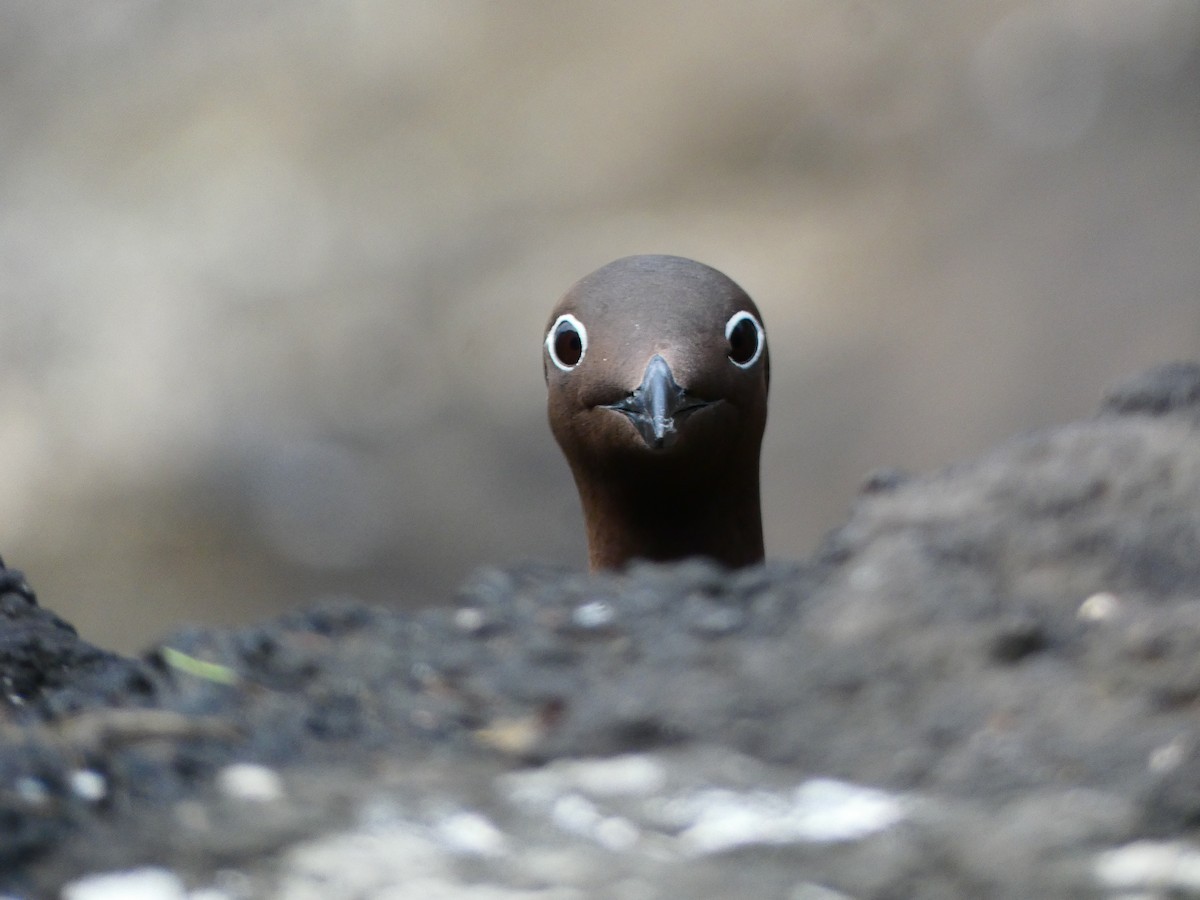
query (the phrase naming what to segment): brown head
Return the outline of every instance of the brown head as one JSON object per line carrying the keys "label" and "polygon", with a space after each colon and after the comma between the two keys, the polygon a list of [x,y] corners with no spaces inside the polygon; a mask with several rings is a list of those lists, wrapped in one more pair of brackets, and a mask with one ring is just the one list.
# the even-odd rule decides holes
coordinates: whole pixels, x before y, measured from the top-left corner
{"label": "brown head", "polygon": [[616,568],[633,558],[663,560],[705,555],[732,567],[750,564],[763,559],[759,485],[759,455],[766,421],[769,366],[765,332],[756,305],[737,284],[716,270],[692,260],[670,256],[632,256],[612,262],[574,284],[550,315],[543,351],[550,426],[574,474],[585,516],[591,569]]}

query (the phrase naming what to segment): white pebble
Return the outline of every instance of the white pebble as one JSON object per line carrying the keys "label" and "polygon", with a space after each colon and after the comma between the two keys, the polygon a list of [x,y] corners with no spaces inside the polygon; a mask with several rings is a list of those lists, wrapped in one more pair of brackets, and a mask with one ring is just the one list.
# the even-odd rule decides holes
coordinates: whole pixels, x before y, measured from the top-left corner
{"label": "white pebble", "polygon": [[1095,873],[1101,884],[1111,889],[1177,891],[1189,894],[1200,890],[1200,847],[1181,841],[1145,841],[1135,842],[1100,854],[1096,860]]}
{"label": "white pebble", "polygon": [[172,872],[159,868],[144,868],[139,869],[86,876],[62,887],[62,900],[187,900],[187,893],[183,882]]}
{"label": "white pebble", "polygon": [[578,788],[594,797],[645,796],[662,790],[667,780],[665,767],[658,761],[648,756],[639,754],[630,754],[609,759],[599,759],[575,762],[568,770]]}
{"label": "white pebble", "polygon": [[93,770],[74,770],[69,777],[69,781],[72,791],[81,798],[90,802],[96,802],[104,798],[107,793],[107,783],[105,778]]}
{"label": "white pebble", "polygon": [[799,829],[806,840],[821,842],[855,840],[885,829],[902,820],[906,815],[897,797],[883,791],[832,779],[810,779],[797,788],[794,795],[794,811],[805,826]]}
{"label": "white pebble", "polygon": [[221,792],[230,798],[253,802],[270,802],[280,800],[285,795],[282,779],[276,771],[266,766],[250,763],[234,763],[223,768],[217,775],[217,785]]}
{"label": "white pebble", "polygon": [[1080,620],[1096,622],[1111,620],[1119,611],[1122,602],[1118,596],[1110,592],[1098,592],[1088,597],[1079,607],[1077,611],[1077,616]]}
{"label": "white pebble", "polygon": [[812,779],[801,784],[791,796],[763,790],[744,792],[721,789],[703,790],[684,800],[681,805],[689,808],[691,824],[681,835],[682,842],[690,852],[701,855],[716,853],[747,845],[774,845],[805,842],[824,843],[858,840],[890,827],[906,816],[899,799],[882,791],[829,779]]}
{"label": "white pebble", "polygon": [[453,618],[455,626],[461,631],[469,633],[476,633],[485,625],[485,616],[480,609],[473,607],[464,607],[455,611]]}
{"label": "white pebble", "polygon": [[438,835],[451,851],[457,854],[486,857],[502,856],[506,849],[507,841],[505,835],[485,816],[477,812],[463,811],[448,816],[437,824],[436,831]]}
{"label": "white pebble", "polygon": [[610,624],[615,618],[615,611],[611,603],[600,600],[593,600],[580,605],[573,611],[572,620],[577,626],[587,629],[599,628]]}

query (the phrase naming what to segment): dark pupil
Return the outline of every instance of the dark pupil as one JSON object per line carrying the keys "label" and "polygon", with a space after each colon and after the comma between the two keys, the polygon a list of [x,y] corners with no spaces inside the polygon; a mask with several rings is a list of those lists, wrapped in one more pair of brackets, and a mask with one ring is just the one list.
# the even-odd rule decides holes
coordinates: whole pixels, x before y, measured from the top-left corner
{"label": "dark pupil", "polygon": [[757,330],[750,320],[744,318],[735,325],[730,335],[730,348],[729,355],[732,360],[741,364],[748,362],[754,355],[757,350],[758,340]]}
{"label": "dark pupil", "polygon": [[578,333],[569,323],[561,323],[556,333],[554,345],[556,355],[562,364],[568,366],[574,366],[579,362],[582,355],[582,344]]}

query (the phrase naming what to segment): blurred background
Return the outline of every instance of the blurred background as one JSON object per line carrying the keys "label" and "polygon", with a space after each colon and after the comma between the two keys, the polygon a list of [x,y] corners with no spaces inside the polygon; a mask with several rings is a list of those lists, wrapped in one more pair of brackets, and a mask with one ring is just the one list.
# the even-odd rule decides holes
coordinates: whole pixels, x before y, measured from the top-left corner
{"label": "blurred background", "polygon": [[1200,5],[1193,0],[742,2],[391,0],[56,4],[15,0],[0,15],[0,553],[91,641],[132,652],[181,621],[241,623],[337,593],[397,605],[448,603],[475,566],[531,558],[584,566],[584,538],[573,485],[545,424],[540,348],[549,307],[576,278],[623,254],[658,251],[695,257],[727,272],[758,301],[772,345],[772,407],[763,459],[768,554],[804,558],[844,517],[865,474],[880,466],[927,470],[970,457],[1012,434],[1091,414],[1104,386],[1151,364],[1200,353]]}

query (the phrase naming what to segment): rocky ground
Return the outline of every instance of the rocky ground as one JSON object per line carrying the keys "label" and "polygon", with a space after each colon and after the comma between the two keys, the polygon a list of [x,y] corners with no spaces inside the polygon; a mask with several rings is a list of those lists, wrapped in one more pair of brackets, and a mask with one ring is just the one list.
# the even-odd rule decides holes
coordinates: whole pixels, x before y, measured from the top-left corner
{"label": "rocky ground", "polygon": [[10,896],[97,898],[615,898],[1156,897],[1200,895],[1200,366],[1169,365],[1113,390],[1095,418],[1015,438],[981,458],[929,476],[878,472],[816,559],[726,573],[697,561],[595,578],[530,564],[476,572],[452,604],[407,615],[346,599],[323,603],[250,628],[182,628],[133,659],[92,646],[37,601],[20,573],[6,569],[1,587],[0,675],[4,689],[0,738],[0,883]]}

